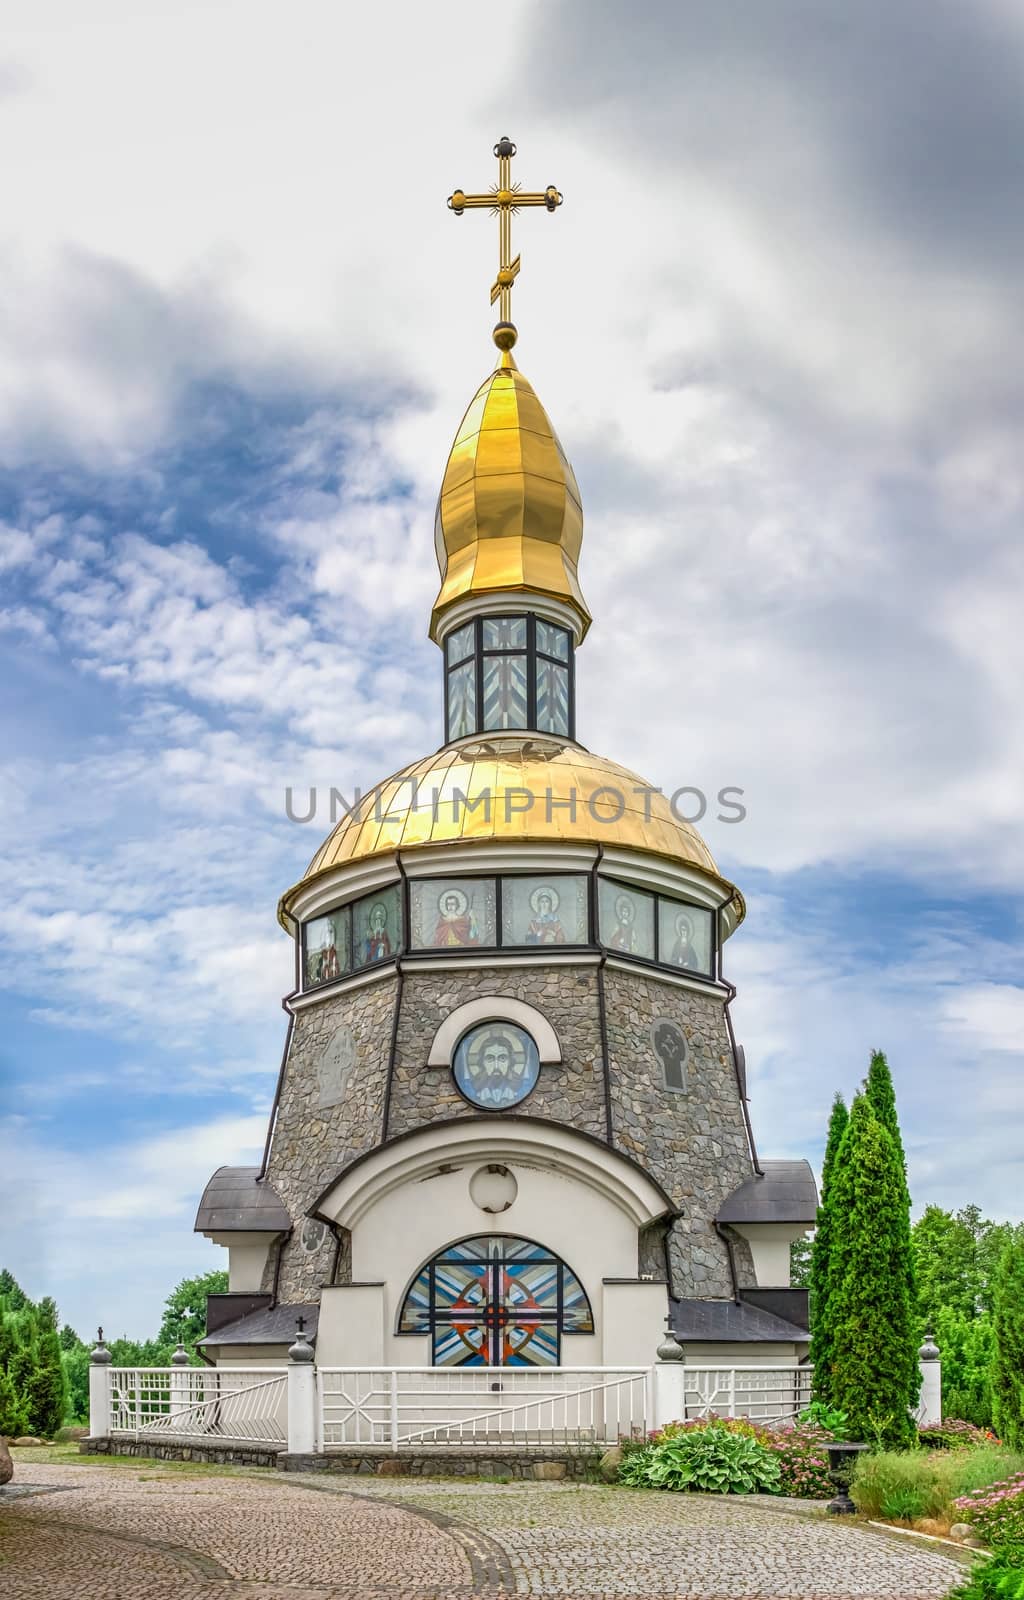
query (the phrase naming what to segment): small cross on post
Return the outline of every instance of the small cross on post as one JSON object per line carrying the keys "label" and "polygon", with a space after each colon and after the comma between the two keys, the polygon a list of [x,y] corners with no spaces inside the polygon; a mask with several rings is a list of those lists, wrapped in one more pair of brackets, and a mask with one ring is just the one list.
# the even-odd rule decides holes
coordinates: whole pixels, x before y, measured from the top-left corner
{"label": "small cross on post", "polygon": [[494,340],[499,349],[509,351],[516,342],[517,331],[511,320],[511,291],[521,266],[521,258],[511,256],[511,215],[523,207],[543,206],[552,213],[562,204],[563,196],[552,184],[543,191],[529,192],[512,183],[511,160],[516,153],[516,146],[509,138],[503,136],[492,149],[498,161],[498,182],[488,193],[467,194],[458,188],[448,199],[448,207],[460,217],[466,209],[486,208],[499,218],[499,271],[490,292],[490,302],[499,301],[499,322],[494,330]]}
{"label": "small cross on post", "polygon": [[302,1336],[306,1325],[306,1320],[304,1315],[299,1315],[296,1321],[296,1325],[299,1335]]}

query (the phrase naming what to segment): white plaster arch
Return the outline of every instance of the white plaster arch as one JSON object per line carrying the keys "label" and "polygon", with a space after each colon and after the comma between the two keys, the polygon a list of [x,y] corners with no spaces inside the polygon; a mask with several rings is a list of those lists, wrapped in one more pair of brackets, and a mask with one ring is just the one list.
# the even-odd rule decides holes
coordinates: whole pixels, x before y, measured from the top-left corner
{"label": "white plaster arch", "polygon": [[324,1195],[316,1207],[318,1215],[352,1231],[383,1198],[411,1183],[423,1182],[441,1174],[489,1162],[550,1172],[577,1182],[607,1200],[638,1229],[664,1216],[671,1207],[663,1191],[638,1167],[617,1152],[564,1126],[504,1116],[456,1120],[425,1128],[380,1149],[350,1167]]}
{"label": "white plaster arch", "polygon": [[445,1018],[435,1034],[427,1060],[427,1066],[444,1066],[450,1064],[457,1041],[469,1028],[479,1023],[497,1020],[506,1021],[520,1026],[532,1036],[537,1046],[541,1064],[560,1063],[562,1059],[560,1043],[553,1027],[543,1013],[527,1003],[507,996],[494,995],[480,997],[458,1007]]}

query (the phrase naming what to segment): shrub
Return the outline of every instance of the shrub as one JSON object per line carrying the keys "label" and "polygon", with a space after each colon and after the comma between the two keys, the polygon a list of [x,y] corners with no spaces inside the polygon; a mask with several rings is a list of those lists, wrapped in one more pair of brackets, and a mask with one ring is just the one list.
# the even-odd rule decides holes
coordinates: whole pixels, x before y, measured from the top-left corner
{"label": "shrub", "polygon": [[1024,1546],[1017,1546],[1000,1552],[974,1570],[965,1584],[951,1591],[950,1600],[1024,1600]]}
{"label": "shrub", "polygon": [[778,1492],[781,1477],[779,1463],[767,1447],[748,1434],[713,1421],[700,1426],[676,1425],[674,1432],[628,1457],[622,1466],[621,1480],[637,1486],[716,1493]]}
{"label": "shrub", "polygon": [[1024,1472],[1019,1472],[1012,1477],[980,1487],[954,1500],[955,1510],[973,1526],[981,1539],[995,1549],[1024,1545]]}
{"label": "shrub", "polygon": [[944,1419],[939,1423],[918,1427],[918,1441],[921,1446],[931,1449],[950,1448],[966,1448],[999,1445],[999,1441],[991,1430],[964,1419]]}
{"label": "shrub", "polygon": [[780,1471],[779,1492],[792,1497],[814,1499],[830,1498],[836,1492],[829,1478],[828,1445],[833,1436],[824,1428],[799,1419],[795,1424],[779,1425],[761,1430],[757,1436],[778,1462]]}

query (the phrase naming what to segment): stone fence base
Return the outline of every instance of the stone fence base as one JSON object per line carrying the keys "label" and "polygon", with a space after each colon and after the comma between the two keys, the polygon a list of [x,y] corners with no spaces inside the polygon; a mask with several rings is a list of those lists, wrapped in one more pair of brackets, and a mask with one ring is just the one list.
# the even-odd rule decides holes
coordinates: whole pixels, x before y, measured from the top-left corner
{"label": "stone fence base", "polygon": [[290,1472],[393,1476],[509,1478],[523,1480],[596,1479],[603,1449],[585,1450],[541,1446],[505,1448],[498,1446],[452,1446],[426,1450],[393,1452],[387,1448],[345,1447],[323,1454],[299,1454],[266,1447],[89,1437],[78,1443],[81,1454],[112,1454],[149,1459],[267,1467]]}

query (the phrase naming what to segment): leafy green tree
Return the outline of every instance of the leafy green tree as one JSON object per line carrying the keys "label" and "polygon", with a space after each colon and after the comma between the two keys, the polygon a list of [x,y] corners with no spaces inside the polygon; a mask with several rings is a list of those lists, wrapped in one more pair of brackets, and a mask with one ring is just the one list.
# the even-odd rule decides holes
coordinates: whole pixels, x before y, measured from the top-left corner
{"label": "leafy green tree", "polygon": [[1000,1257],[993,1284],[993,1350],[992,1369],[993,1420],[996,1430],[1007,1445],[1018,1450],[1024,1449],[1024,1240],[1016,1236],[1007,1242]]}
{"label": "leafy green tree", "polygon": [[0,1299],[3,1303],[6,1310],[13,1312],[22,1310],[28,1302],[26,1296],[7,1268],[0,1270]]}
{"label": "leafy green tree", "polygon": [[[903,1206],[901,1210],[899,1252],[900,1269],[904,1272],[908,1299],[913,1312],[917,1314],[918,1300],[910,1222],[910,1197],[907,1179],[907,1165],[899,1124],[895,1092],[890,1069],[884,1052],[874,1049],[872,1053],[864,1086],[864,1093],[876,1116],[892,1138],[898,1159],[898,1169],[902,1182]],[[916,1404],[920,1392],[919,1339],[915,1338],[907,1353],[907,1378],[912,1404]]]}
{"label": "leafy green tree", "polygon": [[73,1424],[89,1423],[89,1387],[90,1353],[88,1347],[80,1342],[76,1348],[63,1351],[62,1357],[68,1396],[64,1420]]}
{"label": "leafy green tree", "polygon": [[191,1352],[196,1342],[204,1336],[206,1328],[206,1303],[208,1294],[226,1292],[228,1288],[228,1274],[223,1271],[212,1271],[203,1275],[182,1280],[166,1300],[162,1323],[157,1336],[157,1343],[173,1350],[180,1339]]}
{"label": "leafy green tree", "polygon": [[958,1311],[940,1307],[929,1322],[939,1348],[942,1366],[942,1390],[943,1412],[945,1416],[965,1419],[981,1427],[993,1427],[991,1371],[994,1336],[992,1318],[985,1311],[969,1318]]}
{"label": "leafy green tree", "polygon": [[39,1329],[35,1345],[35,1361],[24,1388],[29,1425],[32,1432],[46,1438],[52,1437],[63,1424],[68,1396],[59,1337],[55,1324],[55,1309],[51,1300],[48,1307],[44,1301],[38,1313]]}
{"label": "leafy green tree", "polygon": [[790,1283],[792,1287],[809,1288],[813,1240],[805,1236],[790,1242]]}
{"label": "leafy green tree", "polygon": [[934,1331],[937,1318],[944,1311],[969,1319],[977,1315],[980,1296],[977,1239],[974,1230],[959,1217],[934,1205],[929,1205],[911,1229],[919,1307],[924,1325]]}
{"label": "leafy green tree", "polygon": [[831,1398],[830,1388],[833,1363],[830,1294],[831,1284],[831,1257],[833,1233],[833,1196],[841,1147],[848,1123],[849,1114],[842,1096],[837,1093],[834,1099],[829,1124],[822,1173],[821,1195],[816,1220],[816,1230],[811,1251],[808,1277],[811,1333],[810,1358],[814,1366],[813,1387],[815,1398],[827,1403]]}
{"label": "leafy green tree", "polygon": [[60,1341],[62,1350],[68,1352],[76,1350],[80,1347],[85,1348],[76,1331],[69,1324],[65,1324],[60,1332]]}
{"label": "leafy green tree", "polygon": [[24,1404],[8,1372],[0,1369],[0,1437],[12,1438],[26,1433],[28,1428],[28,1419]]}
{"label": "leafy green tree", "polygon": [[828,1284],[829,1366],[826,1376],[829,1402],[847,1414],[852,1437],[897,1447],[910,1441],[914,1433],[910,1410],[917,1396],[917,1326],[910,1291],[908,1204],[900,1149],[864,1092],[855,1097],[835,1162],[830,1213],[831,1235]]}

